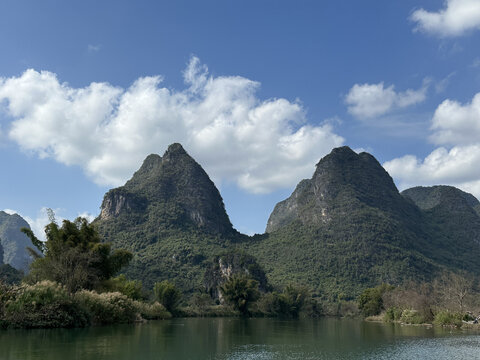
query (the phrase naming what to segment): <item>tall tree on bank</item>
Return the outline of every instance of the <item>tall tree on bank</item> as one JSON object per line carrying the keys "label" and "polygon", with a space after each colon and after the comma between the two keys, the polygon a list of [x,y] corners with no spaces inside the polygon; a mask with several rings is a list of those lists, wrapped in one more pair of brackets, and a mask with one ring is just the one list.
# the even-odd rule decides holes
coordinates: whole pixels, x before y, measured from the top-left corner
{"label": "tall tree on bank", "polygon": [[61,227],[56,223],[53,214],[50,214],[50,222],[45,228],[46,242],[39,241],[30,229],[23,228],[22,231],[29,237],[40,253],[31,248],[30,251],[35,258],[27,279],[32,282],[43,280],[51,280],[63,284],[71,293],[81,289],[93,289],[103,281],[107,280],[120,271],[120,269],[129,263],[133,256],[130,252],[121,249],[112,251],[110,243],[102,243],[99,235],[94,226],[88,223],[86,219],[78,217],[74,222],[64,220]]}

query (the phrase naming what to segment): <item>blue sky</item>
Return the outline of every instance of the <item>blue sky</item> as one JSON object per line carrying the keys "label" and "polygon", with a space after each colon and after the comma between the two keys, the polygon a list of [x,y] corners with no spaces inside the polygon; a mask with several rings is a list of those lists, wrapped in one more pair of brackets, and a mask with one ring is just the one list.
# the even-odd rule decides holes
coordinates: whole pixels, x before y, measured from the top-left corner
{"label": "blue sky", "polygon": [[312,176],[315,163],[335,146],[345,145],[372,153],[385,166],[401,189],[414,185],[453,184],[480,197],[480,94],[480,41],[480,0],[250,1],[38,1],[8,0],[0,2],[0,159],[3,169],[0,178],[0,209],[11,209],[28,218],[38,232],[47,218],[41,208],[55,208],[59,218],[73,218],[80,214],[98,215],[103,194],[110,188],[123,184],[140,165],[143,158],[151,152],[162,154],[170,143],[179,142],[205,168],[220,189],[233,224],[244,233],[262,232],[274,204],[288,196],[300,179]]}

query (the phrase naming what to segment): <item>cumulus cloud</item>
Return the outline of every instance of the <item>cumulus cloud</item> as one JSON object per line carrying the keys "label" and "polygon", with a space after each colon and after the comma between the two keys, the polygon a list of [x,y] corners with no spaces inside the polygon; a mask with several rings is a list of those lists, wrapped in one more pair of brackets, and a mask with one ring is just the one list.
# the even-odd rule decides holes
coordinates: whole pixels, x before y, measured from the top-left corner
{"label": "cumulus cloud", "polygon": [[444,8],[436,12],[432,12],[422,9],[417,10],[412,13],[411,18],[416,24],[415,30],[418,30],[443,37],[453,37],[462,35],[471,30],[480,29],[480,2],[477,0],[446,0]]}
{"label": "cumulus cloud", "polygon": [[348,111],[357,118],[364,119],[377,117],[388,113],[397,108],[403,108],[423,102],[426,98],[427,91],[429,86],[429,81],[425,80],[423,85],[419,90],[408,89],[403,92],[396,92],[394,85],[386,87],[383,82],[376,84],[355,84],[349,91],[345,98],[345,102],[348,106]]}
{"label": "cumulus cloud", "polygon": [[423,160],[413,155],[409,155],[386,162],[384,166],[387,170],[396,180],[401,189],[416,185],[423,185],[446,184],[453,185],[472,193],[480,199],[480,93],[477,93],[471,102],[463,105],[456,101],[446,99],[436,110],[432,120],[432,131],[431,140],[438,145],[445,145],[436,149]]}
{"label": "cumulus cloud", "polygon": [[93,83],[83,88],[74,88],[58,80],[54,73],[43,71],[27,70],[21,76],[0,80],[0,102],[4,102],[5,109],[13,120],[7,134],[25,150],[35,152],[41,157],[50,157],[64,164],[81,166],[94,181],[100,184],[116,186],[124,183],[140,165],[143,159],[150,153],[162,153],[171,142],[179,142],[200,162],[217,182],[232,181],[250,192],[267,192],[280,188],[294,185],[300,178],[310,176],[315,162],[333,148],[343,144],[344,139],[335,134],[329,122],[318,126],[307,125],[304,107],[299,103],[280,98],[261,100],[255,95],[260,83],[238,76],[210,76],[206,66],[193,56],[184,72],[185,89],[177,91],[161,86],[163,79],[159,76],[138,78],[127,90],[104,83]]}
{"label": "cumulus cloud", "polygon": [[458,144],[474,144],[480,142],[480,94],[478,92],[470,103],[463,105],[457,101],[446,99],[435,111],[432,121],[432,129],[434,132],[431,137],[432,141],[437,144],[453,145]]}

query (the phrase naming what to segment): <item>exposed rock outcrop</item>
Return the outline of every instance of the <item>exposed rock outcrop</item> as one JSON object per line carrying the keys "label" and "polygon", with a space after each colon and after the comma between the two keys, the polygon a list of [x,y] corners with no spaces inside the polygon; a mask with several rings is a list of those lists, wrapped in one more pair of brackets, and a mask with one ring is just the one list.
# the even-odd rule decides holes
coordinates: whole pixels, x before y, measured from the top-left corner
{"label": "exposed rock outcrop", "polygon": [[29,247],[33,247],[33,245],[28,237],[19,230],[23,227],[30,228],[29,224],[18,214],[8,214],[4,211],[0,211],[0,242],[3,249],[3,263],[9,264],[16,269],[21,271],[28,272],[29,266],[32,260],[26,248]]}

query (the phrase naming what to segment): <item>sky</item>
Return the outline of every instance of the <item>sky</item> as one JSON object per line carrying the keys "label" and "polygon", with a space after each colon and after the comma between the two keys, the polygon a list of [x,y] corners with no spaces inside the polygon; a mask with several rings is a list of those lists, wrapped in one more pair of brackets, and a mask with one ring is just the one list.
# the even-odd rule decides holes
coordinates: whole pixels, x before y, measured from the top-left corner
{"label": "sky", "polygon": [[346,145],[359,152],[364,150],[374,155],[391,175],[400,190],[417,185],[449,184],[480,197],[480,0],[327,0],[319,1],[297,0],[139,1],[109,0],[102,1],[2,0],[0,10],[0,209],[18,213],[28,220],[38,237],[48,220],[45,208],[53,208],[58,219],[97,216],[104,194],[110,189],[125,184],[149,153],[163,154],[170,143],[179,142],[202,165],[220,190],[231,221],[238,230],[247,234],[262,233],[275,204],[289,196],[300,179],[312,177],[317,162],[335,147]]}

